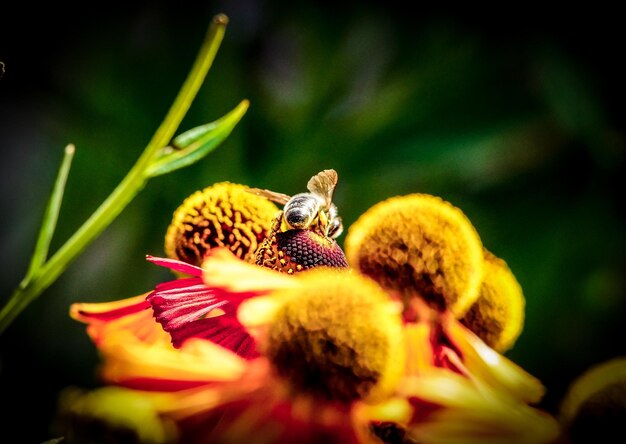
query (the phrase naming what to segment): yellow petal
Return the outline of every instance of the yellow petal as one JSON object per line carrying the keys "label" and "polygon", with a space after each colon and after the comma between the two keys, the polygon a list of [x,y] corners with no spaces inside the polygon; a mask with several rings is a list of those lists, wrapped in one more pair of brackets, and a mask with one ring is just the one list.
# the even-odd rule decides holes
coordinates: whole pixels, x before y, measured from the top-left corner
{"label": "yellow petal", "polygon": [[105,361],[102,371],[103,378],[111,382],[120,383],[136,380],[147,380],[185,382],[210,382],[236,379],[244,370],[246,361],[230,351],[203,339],[193,338],[186,341],[180,349],[175,349],[168,343],[158,343],[149,346],[129,334],[124,337],[118,336],[107,342],[101,344],[100,350],[104,357]]}
{"label": "yellow petal", "polygon": [[556,422],[548,416],[540,412],[527,409],[523,412],[515,410],[503,410],[510,408],[505,405],[499,405],[499,410],[491,409],[487,411],[481,410],[446,410],[434,413],[428,421],[410,430],[409,435],[418,441],[433,444],[451,444],[455,443],[472,444],[544,444],[553,443],[559,434]]}
{"label": "yellow petal", "polygon": [[481,381],[470,379],[445,369],[433,369],[429,374],[407,379],[401,389],[405,396],[417,397],[421,400],[440,405],[440,409],[435,411],[422,421],[418,421],[408,429],[411,437],[421,442],[436,443],[550,443],[558,436],[558,425],[554,418],[541,411],[528,406],[505,392],[500,392]]}
{"label": "yellow petal", "polygon": [[224,400],[221,388],[216,388],[209,385],[205,385],[195,388],[171,393],[168,398],[168,402],[160,405],[160,412],[165,414],[169,417],[179,420],[193,415],[198,413],[205,412],[220,405]]}
{"label": "yellow petal", "polygon": [[544,396],[545,389],[539,380],[531,375],[519,366],[489,347],[479,338],[456,320],[449,318],[445,322],[444,328],[451,340],[460,350],[463,363],[467,369],[470,377],[475,377],[498,389],[507,391],[520,400],[530,403],[536,403]]}
{"label": "yellow petal", "polygon": [[358,422],[368,422],[372,421],[389,422],[405,425],[410,421],[412,414],[412,408],[406,398],[391,398],[374,404],[360,403],[354,406],[354,414],[360,418]]}
{"label": "yellow petal", "polygon": [[131,335],[136,339],[146,343],[169,343],[172,339],[153,318],[153,314],[145,297],[150,293],[146,293],[141,295],[121,300],[102,303],[75,303],[70,306],[70,316],[79,321],[88,324],[87,331],[92,340],[99,346],[100,342],[105,341],[111,342],[115,341],[114,337],[120,335],[124,337]]}
{"label": "yellow petal", "polygon": [[[273,382],[269,367],[265,359],[261,358],[247,362],[246,370],[231,381],[226,381],[215,384],[209,384],[169,394],[167,402],[159,404],[159,411],[172,418],[179,420],[198,413],[208,412],[212,409],[233,401],[246,398],[254,404],[259,391],[270,389],[273,395],[277,394],[276,387],[271,383]],[[266,395],[260,397],[265,400],[270,398]]]}
{"label": "yellow petal", "polygon": [[224,248],[215,248],[210,250],[203,264],[203,280],[207,286],[217,288],[222,288],[229,291],[242,293],[249,292],[261,293],[271,291],[278,289],[287,288],[297,285],[290,276],[273,271],[267,268],[261,267],[242,261],[235,256],[228,250]]}
{"label": "yellow petal", "polygon": [[259,297],[248,299],[242,302],[238,309],[237,317],[240,323],[249,330],[261,326],[267,325],[273,320],[276,313],[281,306],[285,299],[284,297],[268,296],[259,296]]}
{"label": "yellow petal", "polygon": [[404,329],[406,352],[406,366],[405,375],[417,375],[432,367],[434,361],[434,357],[430,339],[431,331],[430,325],[426,323],[419,323],[415,324],[405,324]]}

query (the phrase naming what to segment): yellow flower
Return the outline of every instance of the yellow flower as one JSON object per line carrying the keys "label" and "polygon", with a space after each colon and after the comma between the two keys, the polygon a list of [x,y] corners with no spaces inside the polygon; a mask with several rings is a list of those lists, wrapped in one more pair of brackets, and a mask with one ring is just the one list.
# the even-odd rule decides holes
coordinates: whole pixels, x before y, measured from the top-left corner
{"label": "yellow flower", "polygon": [[485,273],[480,292],[479,297],[461,319],[462,323],[475,333],[488,345],[498,351],[503,352],[511,348],[519,336],[523,328],[525,299],[520,285],[506,263],[486,250],[484,265]]}
{"label": "yellow flower", "polygon": [[[206,352],[200,344],[184,342],[189,337],[207,335],[214,341],[250,358],[257,355],[253,341],[236,320],[236,301],[225,307],[214,305],[215,298],[211,290],[202,284],[202,269],[198,267],[211,249],[224,245],[241,259],[252,260],[258,246],[268,234],[273,219],[278,211],[273,203],[250,192],[248,187],[223,181],[190,195],[175,212],[165,238],[166,253],[173,259],[147,258],[155,263],[169,268],[177,275],[185,278],[159,284],[154,291],[123,300],[103,303],[76,303],[71,306],[70,315],[75,319],[88,324],[87,331],[105,358],[101,370],[101,377],[108,382],[141,389],[151,389],[156,380],[161,388],[179,389],[196,385],[199,376],[192,371],[180,373],[177,380],[165,383],[161,373],[146,371],[153,361],[171,362],[189,355],[196,357]],[[225,365],[225,371],[232,371],[232,366]],[[136,360],[136,356],[142,356],[142,362]],[[190,320],[181,324],[180,319]]]}
{"label": "yellow flower", "polygon": [[460,209],[438,197],[424,194],[412,194],[385,200],[377,204],[364,213],[350,228],[345,242],[348,261],[355,268],[372,278],[403,301],[405,321],[411,322],[435,316],[442,312],[450,312],[495,350],[504,351],[512,347],[523,326],[525,300],[520,285],[505,262],[483,248],[479,235],[469,220]]}
{"label": "yellow flower", "polygon": [[410,298],[419,297],[438,309],[448,308],[457,316],[462,316],[478,297],[483,275],[483,248],[477,232],[462,211],[440,198],[424,194],[414,194],[406,196],[391,198],[372,207],[350,227],[345,242],[346,255],[351,266],[374,279],[385,288],[399,294],[410,306]]}
{"label": "yellow flower", "polygon": [[[553,419],[526,404],[538,401],[543,393],[541,384],[517,366],[488,347],[450,315],[424,322],[403,324],[402,307],[374,282],[354,272],[320,268],[290,276],[245,263],[222,249],[216,249],[206,258],[202,279],[207,287],[219,290],[224,298],[243,299],[237,311],[238,320],[254,338],[261,355],[254,359],[245,359],[207,340],[191,337],[178,349],[148,346],[130,334],[114,336],[99,344],[108,369],[108,380],[162,394],[154,408],[180,425],[181,442],[317,442],[322,436],[329,442],[380,442],[381,427],[395,427],[409,438],[432,442],[445,442],[452,435],[454,442],[477,442],[487,433],[493,434],[493,442],[549,442],[557,431]],[[525,441],[514,441],[515,436],[524,437]]]}
{"label": "yellow flower", "polygon": [[[190,195],[176,211],[166,236],[166,249],[172,260],[148,256],[148,260],[172,270],[177,276],[185,277],[157,285],[154,291],[124,300],[97,304],[79,303],[71,305],[70,316],[89,325],[87,331],[106,358],[101,372],[106,381],[139,388],[151,387],[154,381],[152,376],[141,378],[119,369],[134,368],[126,362],[145,348],[147,356],[168,361],[188,351],[187,339],[197,337],[207,338],[247,359],[257,358],[256,344],[237,320],[236,312],[242,298],[227,301],[201,281],[202,270],[198,265],[210,254],[222,245],[242,260],[255,261],[259,244],[271,245],[275,260],[268,259],[266,252],[264,265],[287,272],[295,272],[321,265],[343,267],[347,265],[343,252],[334,240],[327,239],[312,231],[296,229],[280,232],[270,231],[278,212],[273,203],[254,193],[246,186],[225,182],[221,182]],[[193,373],[189,378],[169,385],[182,387],[195,384]],[[256,296],[253,290],[246,297]]]}
{"label": "yellow flower", "polygon": [[225,246],[243,260],[252,260],[259,245],[267,236],[273,219],[278,210],[272,202],[248,191],[249,187],[228,182],[221,182],[194,193],[187,198],[175,211],[165,238],[165,251],[168,257],[195,265],[200,265],[206,253],[212,248]]}
{"label": "yellow flower", "polygon": [[566,433],[567,440],[572,443],[603,442],[613,442],[623,434],[624,422],[626,418],[626,357],[620,356],[594,366],[583,373],[571,384],[562,402],[560,410],[560,420]]}
{"label": "yellow flower", "polygon": [[[353,272],[320,268],[290,276],[242,262],[223,249],[217,249],[206,259],[206,286],[241,295],[255,295],[244,300],[239,310],[240,321],[253,334],[259,345],[261,357],[247,360],[206,340],[193,338],[187,340],[180,350],[147,347],[142,351],[135,347],[136,342],[114,341],[101,347],[104,357],[117,372],[117,381],[149,380],[166,398],[159,397],[154,408],[181,425],[181,442],[317,443],[323,438],[329,442],[376,442],[368,428],[372,421],[407,421],[410,411],[408,402],[391,398],[405,367],[401,310],[377,284]],[[182,382],[195,383],[180,391]],[[214,428],[214,421],[219,417],[219,426]]]}
{"label": "yellow flower", "polygon": [[[384,291],[374,283],[356,274],[319,268],[301,275],[297,287],[279,290],[266,297],[251,299],[243,303],[239,313],[242,319],[253,319],[255,327],[265,326],[267,330],[260,341],[262,352],[272,363],[278,374],[287,380],[295,392],[304,393],[331,401],[350,402],[357,400],[381,398],[393,391],[404,368],[404,354],[401,317],[397,306],[391,302]],[[272,313],[266,324],[259,324],[261,308]]]}
{"label": "yellow flower", "polygon": [[62,442],[75,443],[95,442],[95,438],[100,442],[121,443],[167,444],[176,441],[176,428],[174,422],[161,419],[157,407],[159,400],[159,395],[153,396],[149,393],[136,391],[113,386],[108,386],[87,392],[73,387],[67,388],[60,394],[59,409],[59,426],[63,434]]}
{"label": "yellow flower", "polygon": [[399,390],[410,399],[414,397],[444,407],[428,414],[429,421],[411,421],[402,433],[421,442],[550,442],[559,432],[554,418],[528,405],[539,402],[545,390],[539,381],[497,352],[511,347],[521,331],[523,320],[524,299],[521,288],[505,262],[486,251],[474,227],[460,209],[437,197],[423,194],[412,194],[385,200],[373,206],[350,227],[345,243],[349,264],[380,284],[403,305],[404,329],[407,351],[407,369]]}
{"label": "yellow flower", "polygon": [[[204,384],[207,374],[214,378],[218,372],[222,380],[242,371],[238,357],[231,359],[228,351],[220,347],[214,347],[213,343],[221,344],[249,359],[257,356],[254,343],[249,335],[237,321],[232,307],[221,310],[218,303],[219,316],[210,316],[215,300],[212,290],[202,284],[202,268],[177,261],[149,257],[154,263],[170,267],[175,273],[192,276],[158,285],[156,291],[118,301],[103,303],[74,303],[70,309],[70,316],[88,325],[87,332],[97,346],[103,358],[101,377],[106,382],[144,390],[151,390],[155,387],[162,391],[182,389]],[[165,317],[160,320],[165,329],[158,324],[159,316],[151,306],[154,297],[163,298],[173,297],[177,301],[171,313],[165,310]],[[185,324],[178,329],[171,326],[169,320],[176,321],[190,315],[186,307],[192,307],[198,319]],[[206,330],[212,342],[201,341],[195,338],[198,324]],[[222,361],[219,369],[207,369],[214,360]],[[188,361],[199,365],[183,366]],[[174,378],[170,374],[173,370],[177,373]],[[248,296],[257,295],[251,291]],[[198,308],[198,301],[204,303]],[[235,311],[238,304],[233,302]]]}
{"label": "yellow flower", "polygon": [[[254,262],[230,245],[205,249],[192,260],[202,260],[202,267],[172,259],[148,258],[152,261],[189,277],[161,284],[143,300],[141,296],[104,307],[79,303],[71,309],[74,317],[90,324],[89,331],[104,357],[103,375],[111,382],[160,394],[153,408],[178,423],[182,442],[314,443],[318,442],[379,443],[399,438],[427,443],[464,442],[510,442],[549,443],[559,434],[555,419],[533,406],[545,393],[540,382],[487,344],[503,350],[511,346],[522,327],[524,300],[519,285],[505,263],[485,251],[477,232],[460,209],[434,196],[416,194],[383,201],[364,214],[350,229],[346,241],[347,258],[353,269],[346,269],[337,243],[309,230],[272,231]],[[171,336],[173,346],[146,325],[147,314],[152,314]]]}
{"label": "yellow flower", "polygon": [[[398,324],[397,318],[389,317],[390,313],[400,316],[401,308],[394,300],[381,295],[385,303],[376,307],[365,295],[379,295],[382,290],[356,273],[319,269],[298,275],[301,279],[277,281],[277,274],[247,271],[251,266],[217,253],[206,260],[203,278],[208,286],[244,294],[266,283],[265,289],[276,286],[275,292],[246,299],[238,309],[238,318],[259,343],[262,355],[269,361],[274,374],[282,378],[272,383],[284,388],[292,401],[308,395],[322,404],[333,395],[335,400],[358,399],[352,406],[352,417],[369,423],[370,432],[359,435],[359,440],[372,440],[381,435],[381,427],[395,427],[408,438],[424,442],[519,442],[548,443],[558,435],[558,428],[555,419],[530,405],[539,401],[544,391],[541,383],[515,364],[493,350],[451,316],[446,315],[423,322]],[[386,368],[376,390],[365,392],[359,390],[364,379],[375,367]],[[363,353],[346,353],[335,347],[324,347],[329,336],[350,350],[363,350]],[[351,362],[350,370],[340,371],[335,368],[337,362]],[[373,323],[385,332],[382,342],[372,329]],[[395,350],[395,359],[384,365],[387,350]],[[349,375],[350,382],[335,383],[343,375]],[[394,336],[404,344],[399,348],[393,340]],[[337,285],[336,278],[341,277],[342,285]],[[362,422],[356,430],[364,428]],[[354,393],[366,394],[355,397]]]}

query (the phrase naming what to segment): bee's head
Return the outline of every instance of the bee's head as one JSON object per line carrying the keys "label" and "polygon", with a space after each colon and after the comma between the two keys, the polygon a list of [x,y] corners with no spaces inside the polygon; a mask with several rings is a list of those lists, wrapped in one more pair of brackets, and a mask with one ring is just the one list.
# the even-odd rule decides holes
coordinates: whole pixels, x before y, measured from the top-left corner
{"label": "bee's head", "polygon": [[342,218],[338,214],[338,210],[334,203],[331,204],[327,212],[327,222],[325,225],[325,232],[326,236],[330,238],[335,239],[341,235],[343,231],[343,227]]}

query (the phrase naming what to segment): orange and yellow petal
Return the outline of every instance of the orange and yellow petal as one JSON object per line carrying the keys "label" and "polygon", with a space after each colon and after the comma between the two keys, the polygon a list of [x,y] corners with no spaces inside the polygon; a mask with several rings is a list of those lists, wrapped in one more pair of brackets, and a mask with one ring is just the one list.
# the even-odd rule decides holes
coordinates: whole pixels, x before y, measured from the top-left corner
{"label": "orange and yellow petal", "polygon": [[444,322],[444,331],[451,343],[459,350],[459,354],[462,358],[462,365],[466,370],[466,376],[471,379],[480,380],[500,391],[507,393],[524,403],[539,403],[546,390],[539,380],[511,361],[488,346],[479,338],[457,320],[448,318]]}
{"label": "orange and yellow petal", "polygon": [[169,403],[161,412],[168,417],[176,420],[181,429],[181,442],[190,443],[222,442],[282,444],[299,443],[318,443],[323,438],[324,442],[358,443],[371,442],[358,439],[357,427],[365,428],[367,424],[353,415],[351,409],[331,403],[319,402],[310,397],[290,395],[282,381],[277,377],[265,358],[247,362],[246,371],[237,380],[221,382],[179,392],[171,398]]}
{"label": "orange and yellow petal", "polygon": [[186,341],[180,349],[175,349],[168,343],[147,345],[130,334],[125,337],[117,337],[125,340],[106,341],[100,344],[99,350],[104,362],[101,368],[101,375],[104,380],[110,383],[146,390],[170,391],[199,386],[218,381],[237,379],[245,369],[245,360],[234,353],[209,341],[193,338]]}
{"label": "orange and yellow petal", "polygon": [[216,247],[226,247],[242,260],[252,260],[259,245],[268,235],[272,221],[278,209],[271,201],[250,192],[247,186],[227,182],[222,182],[198,191],[187,197],[174,213],[165,238],[165,249],[167,257],[200,266],[208,251]]}
{"label": "orange and yellow petal", "polygon": [[[104,359],[101,374],[104,380],[108,382],[143,389],[168,391],[205,384],[209,381],[227,379],[236,376],[241,370],[240,358],[225,348],[207,341],[200,341],[190,334],[178,343],[178,349],[173,347],[171,337],[156,320],[149,300],[155,298],[154,292],[118,301],[103,303],[78,303],[71,306],[70,313],[73,318],[88,324],[87,330]],[[212,329],[204,327],[198,335],[208,335],[215,341],[247,353],[248,348],[240,349],[244,344],[239,340],[236,345],[229,343],[238,337],[235,333],[239,332],[249,337],[234,315],[235,307],[232,316],[224,316],[222,321]],[[171,281],[162,285],[160,297],[169,291],[193,293],[193,289],[207,290],[199,276]],[[149,258],[154,262],[185,273],[199,275],[202,269],[177,261],[157,258]],[[217,317],[226,314],[223,310],[219,313],[200,313]],[[249,343],[256,354],[254,343],[250,338]]]}
{"label": "orange and yellow petal", "polygon": [[[92,340],[98,345],[102,340],[111,338],[116,335],[129,333],[145,343],[169,342],[169,335],[155,322],[148,297],[152,292],[148,292],[141,295],[125,299],[101,303],[75,303],[70,306],[70,317],[88,325],[87,331]],[[147,259],[159,265],[174,269],[178,272],[195,276],[200,276],[202,272],[200,268],[181,262],[147,256]]]}
{"label": "orange and yellow petal", "polygon": [[477,379],[471,379],[444,369],[432,369],[429,374],[406,379],[400,389],[405,396],[418,399],[422,402],[428,402],[442,407],[431,412],[425,420],[416,420],[408,428],[409,436],[419,442],[437,443],[467,443],[471,444],[494,443],[553,443],[559,433],[559,428],[555,419],[543,411],[533,408],[504,392],[500,391]]}
{"label": "orange and yellow petal", "polygon": [[[300,406],[286,399],[275,399],[267,389],[240,400],[222,404],[217,408],[200,413],[194,418],[187,418],[181,422],[181,441],[190,444],[222,443],[271,444],[317,444],[321,443],[332,444],[380,444],[379,441],[361,439],[347,411],[338,410],[332,406],[314,405],[313,408]],[[358,425],[364,427],[364,423]]]}
{"label": "orange and yellow petal", "polygon": [[433,341],[433,333],[431,323],[419,322],[421,323],[407,323],[404,327],[404,332],[406,355],[407,356],[404,375],[416,376],[426,371],[432,367],[436,361],[435,356],[435,347]]}
{"label": "orange and yellow petal", "polygon": [[262,295],[279,289],[296,287],[297,283],[291,277],[266,268],[245,262],[239,259],[226,249],[222,248],[215,248],[209,252],[203,264],[203,280],[208,287],[215,288],[220,288],[228,292],[241,294],[242,298]]}
{"label": "orange and yellow petal", "polygon": [[87,324],[87,332],[97,346],[104,340],[112,341],[117,336],[123,336],[130,335],[145,343],[157,343],[164,342],[169,344],[169,337],[154,320],[150,306],[146,298],[149,292],[141,295],[117,301],[100,303],[73,303],[70,308],[70,316],[74,319]]}
{"label": "orange and yellow petal", "polygon": [[243,370],[242,358],[224,348],[207,341],[192,338],[184,342],[178,350],[172,346],[170,335],[162,329],[152,316],[152,312],[146,304],[144,295],[112,303],[94,304],[73,304],[71,311],[73,318],[89,323],[88,330],[104,360],[100,370],[101,376],[106,382],[147,390],[171,391],[201,385],[211,381],[235,378]]}
{"label": "orange and yellow petal", "polygon": [[424,194],[412,194],[388,199],[375,205],[364,213],[349,229],[345,242],[346,255],[351,266],[372,278],[389,291],[395,292],[406,298],[419,297],[438,309],[448,309],[457,316],[462,316],[478,297],[483,276],[483,248],[476,230],[461,210],[438,197]]}
{"label": "orange and yellow petal", "polygon": [[70,316],[74,319],[84,323],[109,322],[119,318],[145,310],[149,305],[146,300],[147,293],[137,296],[121,300],[102,303],[76,303],[71,305],[70,310]]}
{"label": "orange and yellow petal", "polygon": [[479,297],[461,319],[461,322],[476,334],[489,346],[499,352],[503,352],[511,348],[519,336],[523,328],[524,318],[525,301],[521,287],[514,275],[506,263],[489,252],[485,251],[485,272]]}
{"label": "orange and yellow petal", "polygon": [[[406,428],[414,414],[414,410],[409,400],[404,397],[391,397],[387,399],[376,403],[356,403],[352,409],[353,422],[358,435],[361,442],[390,443],[405,442]],[[367,424],[366,429],[361,425]]]}

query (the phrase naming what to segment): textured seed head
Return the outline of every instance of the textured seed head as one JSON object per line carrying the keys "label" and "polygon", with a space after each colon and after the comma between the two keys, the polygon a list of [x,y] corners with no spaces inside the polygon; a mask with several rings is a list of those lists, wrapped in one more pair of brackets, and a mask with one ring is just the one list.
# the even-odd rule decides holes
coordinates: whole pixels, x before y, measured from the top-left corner
{"label": "textured seed head", "polygon": [[215,247],[227,247],[240,258],[246,260],[253,259],[258,246],[268,235],[272,221],[278,211],[277,207],[267,199],[248,192],[246,186],[225,182],[221,182],[196,192],[187,198],[175,211],[165,238],[165,250],[168,257],[199,266],[202,262],[208,250]]}

